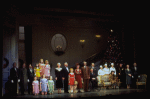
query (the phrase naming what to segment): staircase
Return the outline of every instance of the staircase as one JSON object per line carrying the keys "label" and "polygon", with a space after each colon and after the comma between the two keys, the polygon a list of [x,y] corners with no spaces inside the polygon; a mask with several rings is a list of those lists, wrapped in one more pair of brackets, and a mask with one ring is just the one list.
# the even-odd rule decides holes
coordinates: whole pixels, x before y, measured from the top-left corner
{"label": "staircase", "polygon": [[[96,53],[91,56],[85,60],[87,62],[87,66],[91,66],[91,63],[95,63],[95,67],[99,67],[101,63],[102,64],[103,63],[103,59],[105,51],[104,49],[103,51],[102,51],[98,53]],[[81,67],[83,66],[83,62],[81,62],[79,63]]]}

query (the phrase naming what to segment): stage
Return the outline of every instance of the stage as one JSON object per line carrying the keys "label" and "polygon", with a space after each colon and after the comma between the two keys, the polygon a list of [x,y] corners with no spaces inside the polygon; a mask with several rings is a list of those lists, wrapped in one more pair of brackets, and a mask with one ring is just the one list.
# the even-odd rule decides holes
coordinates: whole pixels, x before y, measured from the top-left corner
{"label": "stage", "polygon": [[[57,90],[55,90],[53,95],[48,95],[50,94],[46,95],[40,95],[36,96],[32,95],[27,95],[29,94],[25,93],[26,95],[11,96],[11,97],[18,98],[77,98],[92,97],[102,97],[100,96],[112,97],[117,96],[122,97],[126,97],[130,96],[128,97],[132,96],[136,97],[143,96],[141,97],[147,96],[148,91],[145,89],[103,89],[99,91],[89,92],[73,93],[64,93],[63,94],[63,89],[61,94],[59,94],[57,92]],[[8,96],[7,94],[6,98]]]}

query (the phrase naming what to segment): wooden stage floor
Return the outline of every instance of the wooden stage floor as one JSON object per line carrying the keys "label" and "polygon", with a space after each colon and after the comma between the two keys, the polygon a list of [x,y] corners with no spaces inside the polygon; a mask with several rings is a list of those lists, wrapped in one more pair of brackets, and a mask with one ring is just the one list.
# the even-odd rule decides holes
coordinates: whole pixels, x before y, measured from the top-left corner
{"label": "wooden stage floor", "polygon": [[[63,89],[61,94],[59,94],[57,92],[57,90],[55,90],[53,95],[48,95],[50,94],[46,95],[40,95],[36,96],[32,95],[27,95],[29,94],[25,93],[26,95],[11,96],[11,97],[18,98],[77,98],[92,97],[102,97],[100,96],[112,97],[117,96],[118,98],[118,96],[123,98],[124,97],[130,97],[131,99],[131,96],[138,97],[140,96],[145,97],[147,95],[148,91],[145,89],[102,89],[99,91],[90,92],[74,93],[64,93],[63,94]],[[7,96],[3,96],[4,99],[6,97],[7,99]]]}

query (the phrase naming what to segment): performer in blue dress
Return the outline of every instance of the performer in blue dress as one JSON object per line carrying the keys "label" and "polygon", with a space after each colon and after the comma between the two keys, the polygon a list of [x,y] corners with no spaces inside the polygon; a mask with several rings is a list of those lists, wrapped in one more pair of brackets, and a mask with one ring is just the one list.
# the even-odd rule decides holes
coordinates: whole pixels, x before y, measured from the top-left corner
{"label": "performer in blue dress", "polygon": [[130,68],[129,70],[129,65],[127,65],[127,69],[125,70],[126,78],[127,89],[129,89],[132,82],[131,83],[132,77],[132,72]]}
{"label": "performer in blue dress", "polygon": [[46,96],[47,94],[48,81],[45,77],[45,74],[44,74],[42,79],[40,81],[40,90],[42,91],[42,95],[44,95],[44,92]]}

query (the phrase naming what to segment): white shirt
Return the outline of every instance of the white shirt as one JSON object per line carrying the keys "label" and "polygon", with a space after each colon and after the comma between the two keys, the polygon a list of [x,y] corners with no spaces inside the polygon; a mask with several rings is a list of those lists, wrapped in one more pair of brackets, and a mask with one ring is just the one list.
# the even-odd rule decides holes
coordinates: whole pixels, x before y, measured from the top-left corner
{"label": "white shirt", "polygon": [[113,66],[113,69],[111,66],[110,71],[111,74],[111,71],[114,71],[114,75],[116,75],[116,70]]}
{"label": "white shirt", "polygon": [[103,69],[104,73],[105,74],[109,74],[110,72],[109,68],[105,68]]}
{"label": "white shirt", "polygon": [[98,71],[98,75],[104,75],[104,73],[103,69],[101,70],[100,68]]}
{"label": "white shirt", "polygon": [[16,72],[16,68],[14,68],[15,70]]}
{"label": "white shirt", "polygon": [[67,66],[66,68],[69,73],[69,70]]}
{"label": "white shirt", "polygon": [[137,68],[137,67],[135,66],[134,68],[136,72]]}

